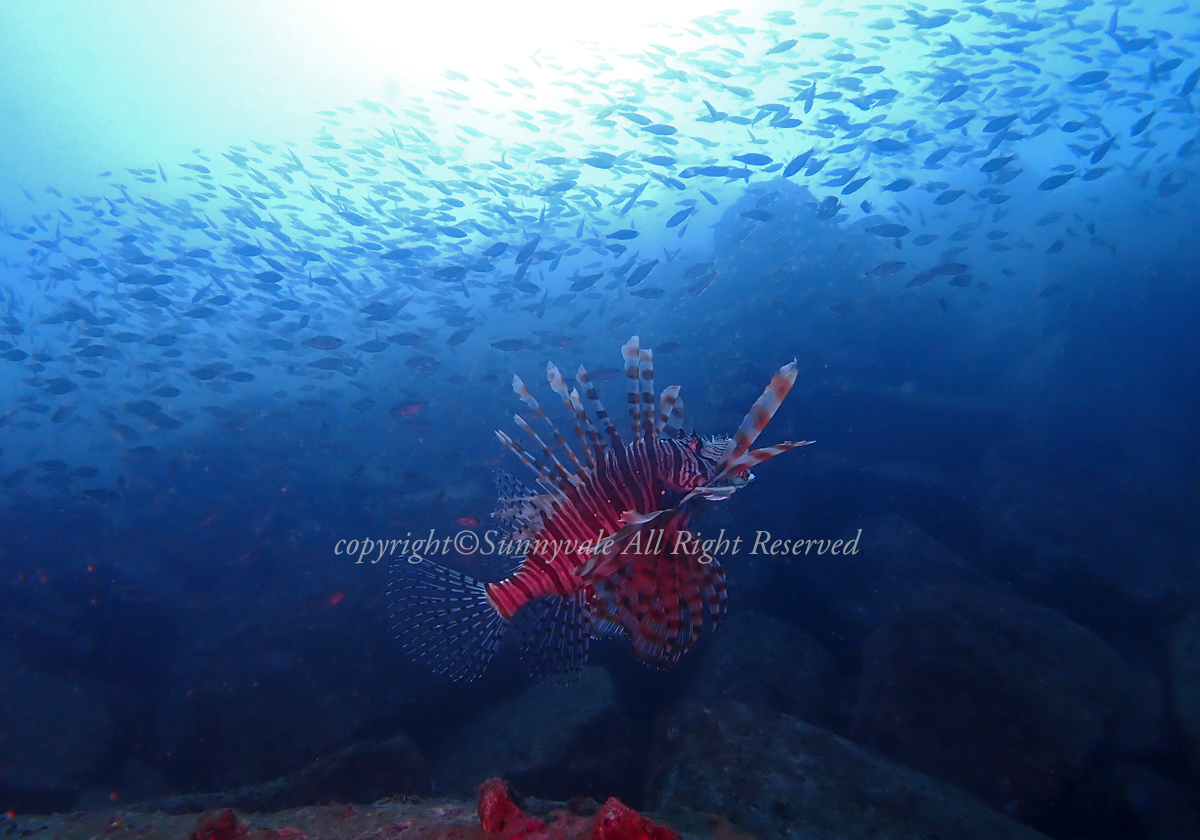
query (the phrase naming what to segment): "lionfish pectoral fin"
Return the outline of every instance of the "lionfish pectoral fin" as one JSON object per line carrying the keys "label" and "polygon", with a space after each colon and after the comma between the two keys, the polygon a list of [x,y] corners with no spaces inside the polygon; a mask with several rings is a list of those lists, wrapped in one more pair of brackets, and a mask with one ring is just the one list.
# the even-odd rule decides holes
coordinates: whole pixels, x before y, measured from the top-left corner
{"label": "lionfish pectoral fin", "polygon": [[606,578],[615,573],[625,562],[622,558],[623,550],[637,534],[666,514],[673,514],[679,511],[676,507],[646,514],[642,514],[635,511],[625,511],[621,516],[622,527],[610,536],[600,541],[593,549],[591,557],[572,572],[576,576],[592,580]]}
{"label": "lionfish pectoral fin", "polygon": [[426,662],[434,672],[458,681],[471,681],[482,675],[496,651],[509,623],[495,608],[488,596],[487,585],[466,575],[414,555],[414,558],[400,558],[392,564],[388,590],[392,629],[406,653]]}
{"label": "lionfish pectoral fin", "polygon": [[662,511],[644,514],[631,510],[621,513],[620,520],[622,526],[639,526],[647,523],[657,517]]}

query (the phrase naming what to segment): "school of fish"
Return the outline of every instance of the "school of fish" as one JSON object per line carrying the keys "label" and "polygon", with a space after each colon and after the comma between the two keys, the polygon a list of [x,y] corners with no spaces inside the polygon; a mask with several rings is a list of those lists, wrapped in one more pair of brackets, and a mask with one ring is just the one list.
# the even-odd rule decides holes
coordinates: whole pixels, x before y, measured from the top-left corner
{"label": "school of fish", "polygon": [[[6,204],[0,226],[9,245],[0,274],[0,374],[11,387],[1,411],[0,480],[7,498],[53,497],[112,507],[124,499],[120,464],[104,457],[107,448],[164,449],[198,429],[236,434],[277,405],[339,406],[362,415],[420,416],[433,388],[466,386],[479,367],[511,372],[512,363],[636,327],[645,334],[660,316],[712,288],[737,286],[737,267],[712,260],[709,230],[724,218],[740,237],[800,223],[828,223],[886,254],[861,276],[837,279],[853,289],[831,311],[850,317],[862,310],[858,288],[937,298],[993,289],[1019,272],[1004,261],[1033,253],[1055,261],[1086,249],[1108,255],[1120,246],[1120,234],[1087,214],[1102,189],[1126,190],[1151,218],[1190,198],[1200,138],[1194,103],[1200,70],[1189,3],[1154,9],[1101,6],[1089,0],[931,8],[916,3],[844,5],[813,0],[754,20],[734,9],[648,29],[644,49],[620,53],[595,45],[591,65],[562,66],[546,48],[483,79],[445,68],[445,86],[429,95],[334,106],[315,115],[316,132],[306,140],[253,141],[178,161],[142,161],[98,174],[92,192],[67,196],[52,185],[32,185]],[[805,220],[777,217],[771,200],[787,184],[802,185],[813,197]],[[472,92],[487,89],[512,101],[508,111],[473,107]],[[46,458],[46,446],[64,430],[86,445]],[[1070,293],[1064,281],[1033,287],[1034,299]],[[382,382],[394,387],[394,406],[354,391],[379,393]],[[725,218],[749,190],[755,201]]]}

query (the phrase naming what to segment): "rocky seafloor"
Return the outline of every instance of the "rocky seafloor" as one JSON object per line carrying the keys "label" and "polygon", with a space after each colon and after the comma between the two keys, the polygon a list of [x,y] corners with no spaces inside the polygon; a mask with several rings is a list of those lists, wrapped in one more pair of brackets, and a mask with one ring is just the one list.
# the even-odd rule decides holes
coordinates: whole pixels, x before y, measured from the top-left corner
{"label": "rocky seafloor", "polygon": [[[0,644],[6,679],[0,691],[0,786],[19,813],[0,825],[0,834],[95,837],[125,831],[191,836],[200,813],[229,808],[263,831],[293,828],[307,836],[382,836],[433,808],[478,827],[472,800],[482,779],[502,776],[520,793],[584,811],[614,796],[687,836],[776,838],[943,838],[1034,837],[1159,840],[1200,837],[1200,579],[1186,548],[1148,541],[1118,520],[1078,515],[1096,500],[1029,486],[1015,452],[991,450],[993,479],[969,538],[928,513],[946,506],[952,485],[827,458],[812,458],[806,482],[857,486],[861,497],[892,506],[903,487],[904,517],[890,512],[854,520],[846,535],[862,530],[860,552],[850,563],[800,558],[739,568],[729,618],[672,672],[648,672],[616,645],[596,645],[592,665],[568,684],[512,682],[516,662],[500,661],[478,685],[451,686],[404,662],[372,618],[382,612],[374,582],[347,583],[343,613],[317,605],[291,614],[279,606],[301,600],[296,576],[253,587],[236,578],[227,585],[245,620],[154,639],[179,654],[162,663],[136,659],[136,667],[157,671],[152,702],[135,700],[112,659],[105,675],[74,666],[70,652],[30,643],[30,632]],[[832,522],[814,492],[792,502]],[[1088,544],[1083,526],[1064,532],[1067,519],[1094,524],[1099,543]],[[86,813],[42,818],[20,813],[73,809]],[[156,619],[152,604],[137,602],[146,622]],[[278,649],[264,667],[263,648]],[[783,521],[762,523],[786,533]],[[126,653],[140,650],[126,635]]]}

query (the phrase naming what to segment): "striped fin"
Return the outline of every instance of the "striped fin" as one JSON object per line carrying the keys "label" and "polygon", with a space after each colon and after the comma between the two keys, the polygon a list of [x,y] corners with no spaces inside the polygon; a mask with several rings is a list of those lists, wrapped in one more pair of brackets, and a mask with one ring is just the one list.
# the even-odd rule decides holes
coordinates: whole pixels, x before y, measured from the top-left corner
{"label": "striped fin", "polygon": [[628,568],[617,590],[617,599],[618,614],[631,638],[635,655],[644,661],[653,662],[663,659],[665,614],[663,602],[658,598],[658,568],[661,558],[638,556]]}
{"label": "striped fin", "polygon": [[491,604],[485,584],[459,572],[420,558],[414,564],[407,558],[399,558],[392,564],[388,592],[392,629],[407,653],[426,662],[436,674],[444,674],[454,680],[472,681],[483,673],[499,645],[508,623]]}
{"label": "striped fin", "polygon": [[640,349],[640,339],[635,334],[621,349],[622,355],[625,365],[625,372],[630,388],[628,398],[629,412],[631,420],[631,440],[635,442],[641,438],[639,365]]}
{"label": "striped fin", "polygon": [[[568,459],[574,468],[576,473],[582,475],[583,469],[575,454],[553,422],[519,377],[514,374],[513,381],[513,388],[523,402],[531,408],[536,416],[544,420],[552,432],[556,443],[566,451]],[[544,453],[553,460],[565,476],[566,470],[546,446]]]}
{"label": "striped fin", "polygon": [[[684,403],[682,399],[678,397],[678,390],[676,390],[676,398],[671,409],[671,412],[662,430],[661,436],[670,438],[675,436],[682,427],[684,419]],[[671,386],[677,389],[679,386]]]}
{"label": "striped fin", "polygon": [[673,385],[664,389],[660,397],[658,413],[653,432],[653,438],[659,438],[664,432],[678,398],[681,386]]}
{"label": "striped fin", "polygon": [[551,476],[548,468],[535,457],[526,452],[523,448],[502,431],[497,430],[496,435],[503,445],[517,456],[523,464],[538,475],[541,482],[544,486],[557,488],[558,484]]}
{"label": "striped fin", "polygon": [[616,449],[623,449],[624,447],[614,422],[602,405],[594,386],[585,368],[581,365],[576,374],[576,380],[584,390],[584,394],[592,408],[598,420],[603,427],[611,445]]}
{"label": "striped fin", "polygon": [[569,598],[551,595],[535,599],[522,608],[515,620],[523,638],[520,654],[532,677],[539,679],[561,674],[576,678],[586,662],[594,623],[588,590],[582,587]]}
{"label": "striped fin", "polygon": [[797,376],[797,363],[793,361],[780,369],[744,418],[718,467],[718,476],[708,483],[714,484],[730,472],[729,467],[746,452],[769,422],[790,390]]}
{"label": "striped fin", "polygon": [[639,413],[640,417],[641,437],[645,439],[653,439],[655,406],[653,388],[654,390],[653,350],[645,348],[640,351],[639,359],[640,403]]}
{"label": "striped fin", "polygon": [[587,436],[587,443],[584,447],[584,453],[589,469],[595,470],[597,466],[596,453],[602,452],[606,445],[584,410],[577,388],[570,391],[570,405]]}
{"label": "striped fin", "polygon": [[728,604],[725,574],[722,565],[715,558],[704,564],[696,564],[701,566],[703,579],[702,592],[704,596],[708,614],[714,630],[718,624],[721,618],[727,611]]}
{"label": "striped fin", "polygon": [[541,447],[542,455],[551,462],[556,474],[553,478],[555,485],[564,490],[568,484],[572,483],[574,479],[550,448],[531,426],[519,415],[514,415],[514,421],[520,428],[533,438],[536,443]]}
{"label": "striped fin", "polygon": [[786,451],[815,443],[815,441],[800,441],[798,442],[785,442],[769,447],[753,450],[744,454],[728,466],[727,474],[735,474],[752,467]]}
{"label": "striped fin", "polygon": [[[558,368],[551,361],[547,367],[547,378],[552,390],[561,398],[564,408],[571,414],[575,434],[578,439],[590,466],[594,466],[594,461],[591,457],[590,448],[578,415],[576,414],[563,378]],[[569,460],[574,467],[577,474],[582,476],[585,472],[583,467],[575,455],[573,450],[556,431],[556,441],[566,449]]]}
{"label": "striped fin", "polygon": [[687,557],[681,578],[681,596],[687,607],[688,613],[687,648],[691,647],[699,637],[703,625],[704,615],[704,572],[701,566],[694,557]]}

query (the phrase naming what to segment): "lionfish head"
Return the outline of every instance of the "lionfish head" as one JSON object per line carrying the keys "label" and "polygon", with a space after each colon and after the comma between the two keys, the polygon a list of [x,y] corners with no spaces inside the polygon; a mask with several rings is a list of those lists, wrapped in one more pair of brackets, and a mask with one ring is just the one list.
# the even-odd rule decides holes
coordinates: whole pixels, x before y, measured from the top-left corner
{"label": "lionfish head", "polygon": [[[722,436],[704,437],[694,432],[686,432],[681,430],[673,440],[678,447],[683,457],[679,459],[672,471],[664,477],[669,489],[675,492],[686,493],[704,488],[720,474],[722,460],[733,442],[733,438]],[[747,470],[737,475],[727,475],[721,479],[721,486],[736,490],[754,478]]]}

